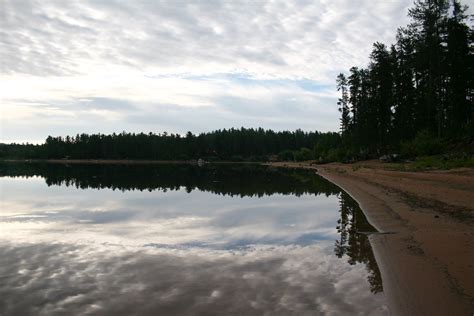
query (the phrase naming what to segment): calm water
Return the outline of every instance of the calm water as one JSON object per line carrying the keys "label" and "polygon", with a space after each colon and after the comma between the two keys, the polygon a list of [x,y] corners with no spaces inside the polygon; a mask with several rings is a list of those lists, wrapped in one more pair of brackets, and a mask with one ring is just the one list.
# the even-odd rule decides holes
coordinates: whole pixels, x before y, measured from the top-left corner
{"label": "calm water", "polygon": [[100,166],[92,165],[4,164],[0,165],[0,315],[76,315],[80,314],[145,315],[226,315],[288,315],[349,314],[379,315],[387,313],[380,275],[366,234],[357,233],[373,231],[355,202],[337,187],[312,173],[245,165],[207,166],[176,165]]}

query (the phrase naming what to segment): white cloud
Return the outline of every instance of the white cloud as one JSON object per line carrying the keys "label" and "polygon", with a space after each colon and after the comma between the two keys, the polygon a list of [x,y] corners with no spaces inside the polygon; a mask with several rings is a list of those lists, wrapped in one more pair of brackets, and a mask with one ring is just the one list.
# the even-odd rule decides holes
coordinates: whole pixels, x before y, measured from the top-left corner
{"label": "white cloud", "polygon": [[[159,2],[91,1],[70,2],[50,1],[18,1],[0,0],[0,38],[2,127],[0,141],[27,140],[40,141],[48,135],[81,132],[108,132],[125,130],[182,132],[192,128],[197,132],[224,127],[261,126],[279,129],[304,129],[337,130],[338,120],[334,90],[334,75],[354,65],[365,65],[373,41],[392,41],[397,27],[406,24],[406,11],[412,0],[392,1],[265,1],[234,2],[230,1],[180,2],[166,1]],[[129,109],[118,108],[98,109],[87,107],[80,100],[85,98],[103,98],[131,104]],[[138,117],[169,117],[170,123],[141,124]],[[304,89],[298,84],[302,79],[313,83],[313,89]],[[257,109],[249,113],[236,109],[240,104]],[[63,124],[68,117],[74,117],[74,124]],[[221,100],[234,101],[233,105],[221,105]],[[106,117],[110,122],[98,125]],[[197,116],[203,119],[199,124],[195,122]],[[282,112],[282,104],[286,104],[286,110]],[[242,83],[242,76],[248,80]]]}

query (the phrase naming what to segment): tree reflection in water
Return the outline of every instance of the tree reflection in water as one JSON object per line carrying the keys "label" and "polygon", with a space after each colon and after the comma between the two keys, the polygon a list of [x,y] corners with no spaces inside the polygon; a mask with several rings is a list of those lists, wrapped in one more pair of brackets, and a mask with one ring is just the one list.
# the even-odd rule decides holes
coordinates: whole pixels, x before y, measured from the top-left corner
{"label": "tree reflection in water", "polygon": [[372,232],[376,232],[375,228],[370,224],[355,200],[350,197],[347,193],[341,192],[339,196],[340,216],[337,227],[340,239],[335,241],[335,254],[340,258],[346,255],[349,258],[348,262],[352,265],[359,263],[364,263],[368,269],[369,275],[368,279],[373,293],[383,292],[381,275],[376,262],[369,240],[368,235]]}

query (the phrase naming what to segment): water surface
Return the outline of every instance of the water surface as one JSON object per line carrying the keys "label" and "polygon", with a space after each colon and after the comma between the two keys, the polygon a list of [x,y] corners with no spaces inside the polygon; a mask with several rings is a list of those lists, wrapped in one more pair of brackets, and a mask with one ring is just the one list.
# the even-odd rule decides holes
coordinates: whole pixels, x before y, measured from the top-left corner
{"label": "water surface", "polygon": [[0,315],[110,314],[119,315],[227,314],[268,315],[369,314],[380,315],[387,312],[380,275],[366,233],[374,230],[354,201],[337,187],[308,171],[278,169],[254,165],[206,165],[202,167],[190,165],[78,165],[23,163],[1,163],[0,170],[1,212],[0,221]]}

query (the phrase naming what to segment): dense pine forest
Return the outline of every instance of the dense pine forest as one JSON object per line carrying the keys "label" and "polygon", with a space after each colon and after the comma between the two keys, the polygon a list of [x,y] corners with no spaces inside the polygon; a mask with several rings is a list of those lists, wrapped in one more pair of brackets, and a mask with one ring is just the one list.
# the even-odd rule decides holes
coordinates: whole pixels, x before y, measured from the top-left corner
{"label": "dense pine forest", "polygon": [[120,159],[185,160],[202,158],[211,161],[219,160],[250,161],[285,160],[351,161],[379,157],[386,154],[396,154],[400,157],[412,157],[450,153],[460,153],[471,158],[474,152],[474,78],[473,29],[468,24],[467,8],[457,0],[416,0],[408,14],[411,19],[410,25],[397,29],[396,43],[389,46],[378,42],[373,45],[369,64],[366,68],[352,67],[347,74],[340,73],[337,78],[337,88],[340,93],[338,105],[341,116],[339,133],[304,132],[300,130],[279,132],[261,129],[225,129],[196,135],[189,132],[185,135],[144,133],[97,134],[47,138],[43,145],[21,144],[0,144],[0,158],[33,159]]}
{"label": "dense pine forest", "polygon": [[244,160],[257,161],[265,161],[269,159],[290,160],[308,160],[316,158],[316,153],[331,160],[336,160],[337,150],[341,144],[341,139],[338,133],[305,132],[300,130],[277,132],[271,130],[243,128],[239,129],[219,130],[213,132],[196,135],[189,132],[184,136],[178,134],[124,133],[108,135],[100,134],[83,134],[72,137],[48,137],[43,145],[21,145],[13,144],[0,146],[0,157],[7,158],[50,159],[135,159],[158,160],[185,160],[202,158],[209,161],[224,160],[240,161]]}
{"label": "dense pine forest", "polygon": [[390,46],[377,42],[373,45],[368,68],[351,67],[348,74],[338,74],[337,85],[340,95],[338,105],[341,113],[340,130],[347,156],[363,157],[396,152],[411,156],[436,154],[450,149],[453,144],[472,144],[474,137],[474,82],[473,29],[467,25],[467,7],[462,5],[458,0],[417,0],[409,11],[410,24],[397,30],[396,43]]}

